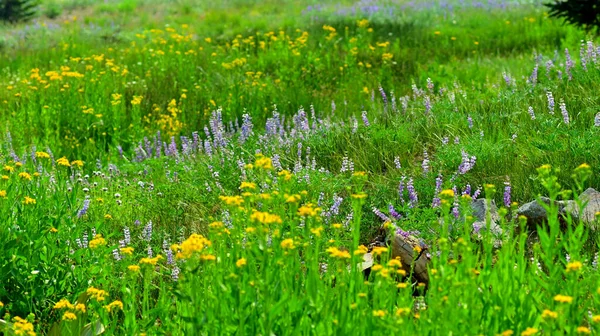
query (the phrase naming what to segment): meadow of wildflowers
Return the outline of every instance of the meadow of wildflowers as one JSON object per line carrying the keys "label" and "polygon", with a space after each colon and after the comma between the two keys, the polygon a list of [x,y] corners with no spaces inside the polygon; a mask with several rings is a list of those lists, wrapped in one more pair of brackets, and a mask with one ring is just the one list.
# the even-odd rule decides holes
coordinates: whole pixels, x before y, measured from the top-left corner
{"label": "meadow of wildflowers", "polygon": [[[597,215],[585,216],[587,188],[600,189],[600,103],[600,44],[597,38],[548,17],[540,1],[495,0],[473,1],[242,1],[219,2],[138,0],[76,1],[42,1],[63,10],[56,19],[37,17],[33,22],[0,27],[0,217],[0,333],[7,335],[330,335],[412,334],[443,335],[548,335],[595,334],[600,328]],[[520,205],[539,198],[543,221],[525,217]]]}

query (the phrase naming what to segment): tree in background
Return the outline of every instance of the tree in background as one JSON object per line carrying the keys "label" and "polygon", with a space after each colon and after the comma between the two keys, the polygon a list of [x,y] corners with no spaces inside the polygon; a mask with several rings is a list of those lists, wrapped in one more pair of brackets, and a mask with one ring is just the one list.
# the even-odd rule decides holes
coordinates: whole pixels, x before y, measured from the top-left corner
{"label": "tree in background", "polygon": [[22,21],[30,19],[35,13],[35,10],[38,4],[37,0],[0,0],[0,21],[5,21],[13,23],[18,21]]}
{"label": "tree in background", "polygon": [[563,18],[567,22],[583,28],[589,31],[596,29],[596,30],[600,30],[600,0],[558,0],[555,2],[546,4],[546,6],[550,8],[549,16]]}

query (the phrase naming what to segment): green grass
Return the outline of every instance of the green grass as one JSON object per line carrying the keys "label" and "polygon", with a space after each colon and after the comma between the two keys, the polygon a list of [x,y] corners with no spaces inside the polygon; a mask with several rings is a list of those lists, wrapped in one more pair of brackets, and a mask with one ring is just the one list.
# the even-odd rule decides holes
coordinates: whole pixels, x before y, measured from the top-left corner
{"label": "green grass", "polygon": [[[11,335],[13,317],[27,317],[39,335],[80,335],[91,325],[102,327],[104,334],[248,334],[499,334],[511,329],[516,335],[532,327],[545,334],[576,334],[578,327],[594,328],[599,313],[598,276],[593,262],[598,249],[596,235],[586,224],[571,221],[561,232],[558,211],[551,208],[549,222],[530,233],[516,214],[516,204],[504,205],[504,183],[512,186],[511,200],[522,203],[544,194],[556,199],[567,197],[560,190],[572,189],[576,194],[600,184],[597,116],[600,63],[579,52],[581,42],[596,38],[547,17],[542,6],[522,5],[506,9],[458,8],[450,12],[437,5],[423,10],[383,1],[380,6],[397,6],[392,17],[382,10],[372,15],[341,13],[352,2],[322,3],[320,9],[306,10],[314,2],[244,1],[138,1],[44,1],[41,11],[57,18],[39,17],[36,22],[0,27],[0,114],[3,130],[0,213],[5,222],[0,230],[0,311]],[[427,291],[388,262],[391,251],[384,251],[367,282],[357,268],[359,244],[367,245],[383,226],[374,208],[391,217],[389,205],[401,214],[390,227],[417,231],[431,256]],[[468,197],[443,198],[441,207],[431,207],[439,193],[435,178],[441,179],[441,189],[470,190],[501,206],[503,237],[473,234]],[[477,161],[465,174],[458,172],[464,155]],[[241,206],[228,205],[220,196],[241,196]],[[406,187],[411,180],[419,200],[412,203]],[[90,286],[106,291],[105,300],[96,300]],[[567,74],[566,47],[576,64]],[[150,247],[152,256],[162,255],[155,266],[147,265]],[[554,300],[558,293],[574,298],[569,304]],[[548,108],[547,91],[556,99],[553,114]],[[267,223],[254,211],[266,212],[275,223]],[[568,111],[568,124],[558,107],[563,101]],[[116,300],[123,303],[110,311],[103,307]],[[61,298],[74,304],[54,309]],[[536,62],[539,70],[534,84],[530,81]],[[499,249],[492,244],[499,237],[503,243]],[[535,245],[529,236],[540,236]],[[274,167],[259,168],[267,161]],[[290,203],[289,195],[301,195]]]}

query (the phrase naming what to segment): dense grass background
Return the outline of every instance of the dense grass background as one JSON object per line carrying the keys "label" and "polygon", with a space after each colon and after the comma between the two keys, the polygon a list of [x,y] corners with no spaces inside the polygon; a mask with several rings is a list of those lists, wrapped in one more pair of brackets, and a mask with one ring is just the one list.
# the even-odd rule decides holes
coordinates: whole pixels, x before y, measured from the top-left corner
{"label": "dense grass background", "polygon": [[[528,236],[503,193],[509,184],[511,201],[526,202],[541,194],[561,198],[560,189],[598,186],[599,69],[597,38],[549,18],[538,1],[476,1],[418,2],[398,1],[322,2],[300,1],[42,1],[39,17],[28,23],[0,27],[0,117],[3,134],[1,154],[5,177],[0,181],[1,216],[7,220],[0,234],[4,252],[0,253],[0,312],[30,318],[39,334],[80,334],[86,323],[101,323],[108,334],[189,334],[199,330],[204,334],[387,333],[391,332],[489,334],[512,330],[517,334],[530,327],[549,333],[576,333],[597,323],[596,237],[580,222],[561,233],[556,213],[534,247],[525,244]],[[359,242],[366,245],[395,210],[401,217],[391,219],[397,229],[421,231],[417,236],[433,255],[430,289],[425,296],[420,286],[376,273],[364,284],[358,271],[343,272],[359,256],[338,254],[328,248],[355,251]],[[475,197],[476,193],[503,206],[503,247],[494,250],[491,236],[471,237],[472,220],[463,192]],[[200,257],[175,260],[170,244],[181,244],[195,232],[212,241],[192,244]],[[125,307],[114,315],[83,293],[91,286],[105,290]],[[52,308],[61,299],[84,301],[90,314],[65,306],[77,315],[77,322],[61,322],[64,311]],[[283,225],[274,228],[249,217],[256,209],[279,216]],[[246,192],[242,208],[229,206],[219,197]],[[455,189],[456,198],[432,208],[441,189]],[[259,152],[272,160],[273,169],[249,168],[259,160]],[[156,269],[137,259],[165,255]],[[300,205],[321,209],[306,218],[296,214]],[[553,301],[557,293],[575,297],[571,306]],[[575,173],[582,186],[574,185],[573,170],[585,162],[593,168]],[[99,232],[107,243],[91,249],[89,243]],[[286,195],[301,194],[301,203],[286,203]],[[398,271],[383,257],[384,273]],[[240,190],[241,182],[256,182],[255,189]],[[141,264],[139,275],[126,267]],[[552,92],[555,107],[549,108],[548,92]],[[135,247],[132,257],[119,248]],[[549,319],[546,309],[561,315]],[[288,182],[282,169],[294,174]],[[546,163],[555,169],[538,171]],[[366,171],[366,179],[352,173]],[[569,122],[559,106],[564,103]],[[551,184],[554,175],[561,186]]]}

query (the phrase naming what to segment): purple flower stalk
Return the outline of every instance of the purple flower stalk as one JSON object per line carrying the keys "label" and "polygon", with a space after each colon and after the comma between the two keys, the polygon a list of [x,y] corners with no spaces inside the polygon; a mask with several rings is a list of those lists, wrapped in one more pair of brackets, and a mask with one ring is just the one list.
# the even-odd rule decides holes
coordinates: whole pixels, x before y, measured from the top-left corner
{"label": "purple flower stalk", "polygon": [[568,111],[567,112],[566,106],[563,100],[561,99],[559,106],[561,113],[563,117],[563,120],[565,124],[569,124],[570,122]]}
{"label": "purple flower stalk", "polygon": [[505,182],[505,185],[503,198],[504,204],[507,208],[510,207],[511,203],[511,186],[509,182]]}
{"label": "purple flower stalk", "polygon": [[538,73],[538,65],[536,64],[529,79],[529,81],[534,87],[537,83]]}
{"label": "purple flower stalk", "polygon": [[367,112],[365,111],[363,111],[361,117],[362,115],[362,120],[365,126],[367,127],[371,126],[370,125],[369,121],[367,117]]}
{"label": "purple flower stalk", "polygon": [[600,127],[600,112],[596,114],[594,120],[594,126],[596,127]]}
{"label": "purple flower stalk", "polygon": [[395,219],[401,219],[402,215],[396,211],[396,210],[392,204],[389,204],[388,207],[389,212],[391,216]]}
{"label": "purple flower stalk", "polygon": [[429,115],[432,107],[431,105],[431,101],[429,96],[425,96],[424,98],[425,114],[425,115]]}
{"label": "purple flower stalk", "polygon": [[412,208],[416,207],[418,204],[418,196],[413,184],[413,180],[414,179],[410,178],[407,184],[407,187],[409,199],[409,207]]}
{"label": "purple flower stalk", "polygon": [[83,217],[87,212],[89,208],[90,203],[90,199],[88,198],[87,197],[84,201],[83,206],[79,211],[77,215],[79,219],[80,218]]}
{"label": "purple flower stalk", "polygon": [[433,94],[434,87],[434,83],[433,82],[431,79],[432,78],[427,78],[427,87],[431,95],[432,94]]}
{"label": "purple flower stalk", "polygon": [[471,116],[470,115],[467,117],[468,125],[470,129],[473,128],[473,120]]}
{"label": "purple flower stalk", "polygon": [[574,62],[573,62],[571,57],[567,48],[565,50],[566,62],[565,66],[565,70],[568,76],[570,82],[571,79],[572,81],[572,75],[571,70],[574,66]]}
{"label": "purple flower stalk", "polygon": [[377,208],[375,207],[374,206],[372,210],[382,221],[386,222],[390,221],[390,218]]}
{"label": "purple flower stalk", "polygon": [[528,111],[529,114],[532,120],[535,120],[536,118],[534,112],[533,107],[529,106]]}
{"label": "purple flower stalk", "polygon": [[555,103],[553,95],[551,91],[547,91],[546,95],[547,97],[549,113],[553,115],[554,115],[555,105]]}
{"label": "purple flower stalk", "polygon": [[423,154],[424,158],[422,164],[423,174],[426,175],[429,173],[430,168],[429,164],[430,162],[427,151],[425,149]]}
{"label": "purple flower stalk", "polygon": [[401,169],[400,157],[399,159],[399,157],[395,157],[394,160],[394,162],[396,169]]}
{"label": "purple flower stalk", "polygon": [[383,103],[384,101],[384,105],[387,109],[388,101],[388,100],[385,92],[381,85],[380,85],[378,89],[382,97]]}

